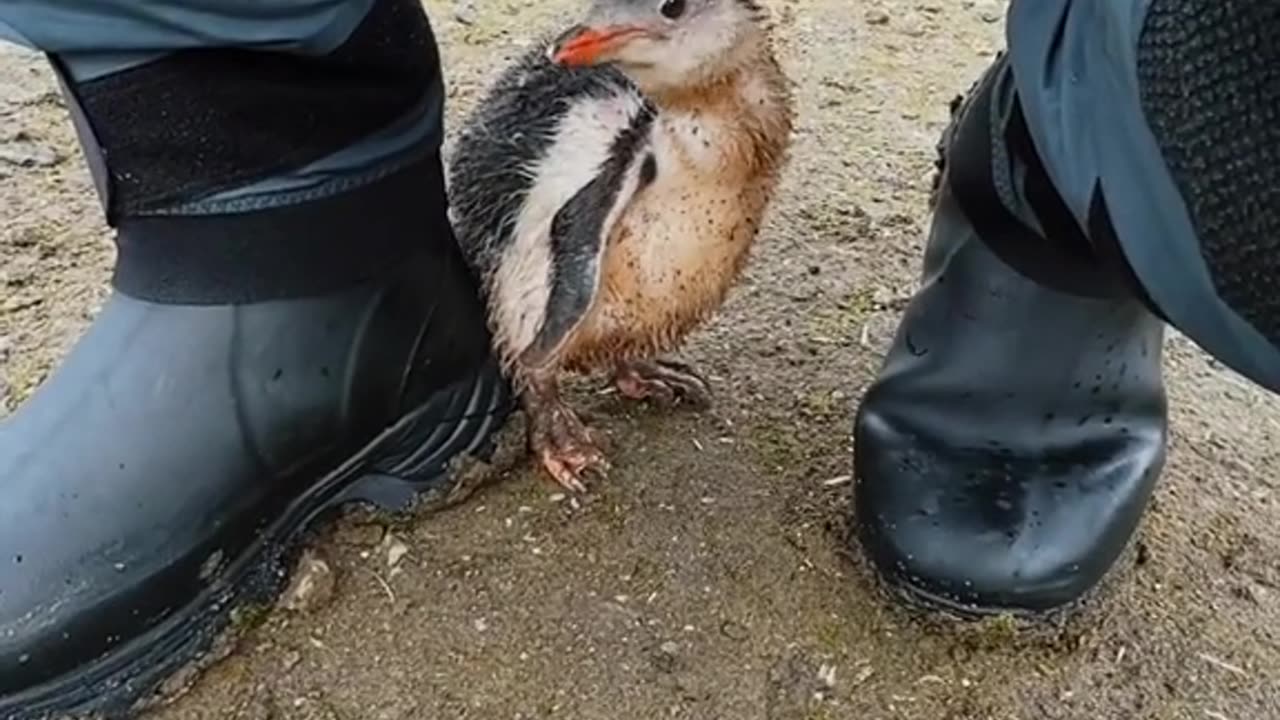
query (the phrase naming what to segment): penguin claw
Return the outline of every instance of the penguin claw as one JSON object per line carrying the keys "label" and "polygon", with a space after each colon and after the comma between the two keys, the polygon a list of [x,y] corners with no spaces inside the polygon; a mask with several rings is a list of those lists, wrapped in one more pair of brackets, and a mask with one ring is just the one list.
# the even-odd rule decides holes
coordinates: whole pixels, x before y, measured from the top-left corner
{"label": "penguin claw", "polygon": [[590,432],[571,409],[561,402],[538,409],[530,414],[529,445],[545,469],[555,481],[568,490],[577,493],[587,493],[585,478],[589,474],[601,480],[606,478],[611,466],[607,458],[592,438]]}
{"label": "penguin claw", "polygon": [[583,494],[588,492],[587,486],[583,481],[588,474],[599,480],[606,479],[609,466],[607,460],[596,450],[593,457],[591,451],[544,448],[538,454],[544,468],[559,485],[574,493]]}
{"label": "penguin claw", "polygon": [[620,364],[615,372],[614,384],[623,395],[634,400],[652,400],[663,406],[670,406],[681,400],[704,410],[711,405],[712,397],[710,384],[688,364],[665,360],[649,361],[632,361]]}

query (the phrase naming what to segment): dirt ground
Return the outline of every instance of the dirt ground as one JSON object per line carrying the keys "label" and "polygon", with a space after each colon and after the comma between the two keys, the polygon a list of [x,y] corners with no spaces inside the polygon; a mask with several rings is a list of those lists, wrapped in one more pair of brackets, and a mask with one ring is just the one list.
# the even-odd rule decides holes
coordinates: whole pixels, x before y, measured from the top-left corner
{"label": "dirt ground", "polygon": [[[717,320],[691,342],[686,355],[714,376],[719,405],[706,415],[629,407],[581,383],[576,400],[612,438],[616,471],[586,502],[570,503],[524,464],[459,508],[401,523],[370,516],[346,520],[323,535],[315,550],[331,567],[334,586],[301,611],[280,609],[248,618],[233,653],[192,682],[189,693],[150,714],[151,720],[303,718],[325,720],[600,718],[1026,720],[1081,718],[1256,720],[1280,717],[1280,452],[1280,404],[1212,363],[1181,336],[1169,338],[1167,363],[1174,418],[1170,463],[1132,564],[1113,576],[1105,604],[1052,633],[1026,633],[1006,623],[965,626],[921,620],[886,603],[857,554],[845,550],[851,419],[915,281],[927,219],[924,212],[934,145],[952,95],[965,89],[1001,43],[1003,3],[996,0],[775,0],[783,55],[801,101],[795,159],[748,276]],[[51,78],[37,56],[4,49],[0,70],[0,417],[17,406],[51,370],[103,300],[113,251]],[[454,122],[505,60],[533,34],[566,22],[581,0],[427,1],[443,45]]]}

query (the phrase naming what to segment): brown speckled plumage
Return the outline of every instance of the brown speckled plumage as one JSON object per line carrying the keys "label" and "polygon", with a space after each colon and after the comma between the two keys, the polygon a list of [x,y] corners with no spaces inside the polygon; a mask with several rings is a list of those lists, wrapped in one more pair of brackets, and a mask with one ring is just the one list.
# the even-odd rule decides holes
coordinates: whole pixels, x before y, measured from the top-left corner
{"label": "brown speckled plumage", "polygon": [[[673,351],[690,332],[707,321],[718,310],[743,271],[786,159],[793,121],[787,80],[769,53],[708,87],[683,89],[677,94],[652,98],[659,108],[658,131],[676,113],[697,113],[701,122],[724,121],[729,141],[715,145],[721,159],[713,176],[689,166],[665,169],[665,176],[679,176],[686,190],[670,205],[644,191],[635,197],[608,241],[599,298],[563,353],[563,368],[581,373],[605,369],[621,361],[649,358]],[[757,78],[766,82],[771,99],[767,113],[745,106],[740,84]],[[643,262],[637,256],[664,243],[678,244],[692,252],[675,262]]]}

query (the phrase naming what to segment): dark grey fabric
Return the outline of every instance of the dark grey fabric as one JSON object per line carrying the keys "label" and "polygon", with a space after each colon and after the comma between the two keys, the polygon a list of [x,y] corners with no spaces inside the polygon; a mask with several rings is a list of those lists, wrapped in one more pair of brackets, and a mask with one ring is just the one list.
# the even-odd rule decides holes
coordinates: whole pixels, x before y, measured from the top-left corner
{"label": "dark grey fabric", "polygon": [[379,0],[341,46],[324,55],[220,47],[180,50],[150,62],[75,85],[73,90],[93,127],[110,169],[111,192],[110,217],[162,213],[176,206],[304,167],[387,127],[423,103],[429,94],[442,94],[437,47],[419,0]]}
{"label": "dark grey fabric", "polygon": [[77,128],[105,205],[113,211],[200,215],[247,212],[316,200],[369,184],[437,152],[442,142],[444,90],[429,26],[418,0],[126,0],[8,0],[0,3],[0,40],[19,43],[54,57],[77,115]]}
{"label": "dark grey fabric", "polygon": [[[1151,113],[1151,91],[1140,82],[1139,52],[1154,39],[1173,43],[1168,34],[1144,34],[1145,29],[1169,22],[1176,27],[1181,14],[1209,13],[1218,5],[1231,6],[1234,13],[1276,7],[1274,0],[1184,0],[1168,3],[1172,17],[1158,14],[1164,5],[1150,0],[1011,0],[1006,31],[1010,60],[1029,133],[1055,188],[1081,227],[1096,226],[1098,205],[1104,205],[1120,251],[1153,302],[1168,321],[1227,366],[1266,388],[1280,392],[1280,348],[1264,328],[1276,327],[1259,314],[1265,304],[1233,284],[1220,283],[1201,249],[1224,254],[1224,241],[1232,248],[1216,266],[1246,268],[1241,256],[1253,261],[1247,285],[1274,287],[1278,280],[1260,258],[1275,240],[1258,208],[1258,187],[1274,193],[1275,181],[1257,176],[1252,164],[1231,169],[1256,175],[1232,180],[1238,190],[1229,200],[1235,209],[1212,208],[1186,178],[1195,175],[1197,187],[1208,187],[1230,174],[1208,166],[1238,154],[1275,151],[1258,147],[1268,136],[1230,137],[1231,142],[1252,142],[1255,149],[1214,149],[1229,135],[1216,128],[1195,129],[1195,121],[1171,122]],[[1227,26],[1203,26],[1193,31],[1189,25],[1178,31],[1184,54],[1198,45],[1229,56],[1241,51],[1244,41]],[[1275,74],[1274,63],[1262,77],[1235,76],[1240,85],[1234,97],[1233,122],[1252,124],[1276,107],[1249,110],[1247,89]],[[1164,55],[1170,78],[1192,70],[1169,56],[1167,47],[1143,59]],[[1258,51],[1277,34],[1260,27]],[[1221,67],[1214,72],[1226,83],[1236,71]],[[1160,86],[1154,94],[1179,91]],[[1203,93],[1196,102],[1209,102]]]}
{"label": "dark grey fabric", "polygon": [[1187,204],[1200,240],[1201,251],[1219,296],[1275,344],[1280,344],[1280,293],[1275,292],[1280,275],[1280,42],[1280,4],[1272,0],[1153,0],[1139,40],[1137,69],[1143,106],[1158,143]]}
{"label": "dark grey fabric", "polygon": [[374,0],[5,0],[0,3],[0,39],[54,54],[96,55],[161,54],[179,50],[218,47],[236,47],[323,54],[338,46],[368,12]]}

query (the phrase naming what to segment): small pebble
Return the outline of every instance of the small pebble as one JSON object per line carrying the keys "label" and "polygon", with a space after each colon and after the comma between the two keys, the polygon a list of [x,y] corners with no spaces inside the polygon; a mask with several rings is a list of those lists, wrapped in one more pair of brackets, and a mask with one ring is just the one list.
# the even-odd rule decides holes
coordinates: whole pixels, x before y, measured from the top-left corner
{"label": "small pebble", "polygon": [[466,25],[472,25],[476,22],[478,13],[474,0],[455,0],[453,8],[453,15],[455,20],[461,24]]}
{"label": "small pebble", "polygon": [[51,167],[62,161],[62,156],[52,148],[47,146],[28,141],[13,141],[6,143],[0,144],[0,162],[20,167]]}
{"label": "small pebble", "polygon": [[652,656],[651,661],[656,669],[663,673],[669,674],[675,672],[677,667],[677,663],[679,648],[678,644],[669,641],[663,643],[660,647],[658,652]]}
{"label": "small pebble", "polygon": [[409,546],[397,538],[387,535],[392,541],[388,544],[387,555],[387,565],[392,568],[396,567],[409,552]]}
{"label": "small pebble", "polygon": [[282,596],[280,604],[283,609],[294,612],[313,612],[327,605],[333,599],[336,583],[334,573],[329,563],[314,550],[308,549],[303,552],[296,569],[291,584]]}
{"label": "small pebble", "polygon": [[984,22],[990,24],[999,22],[1005,18],[1004,2],[993,0],[986,0],[983,2],[979,3],[977,8],[980,19]]}

